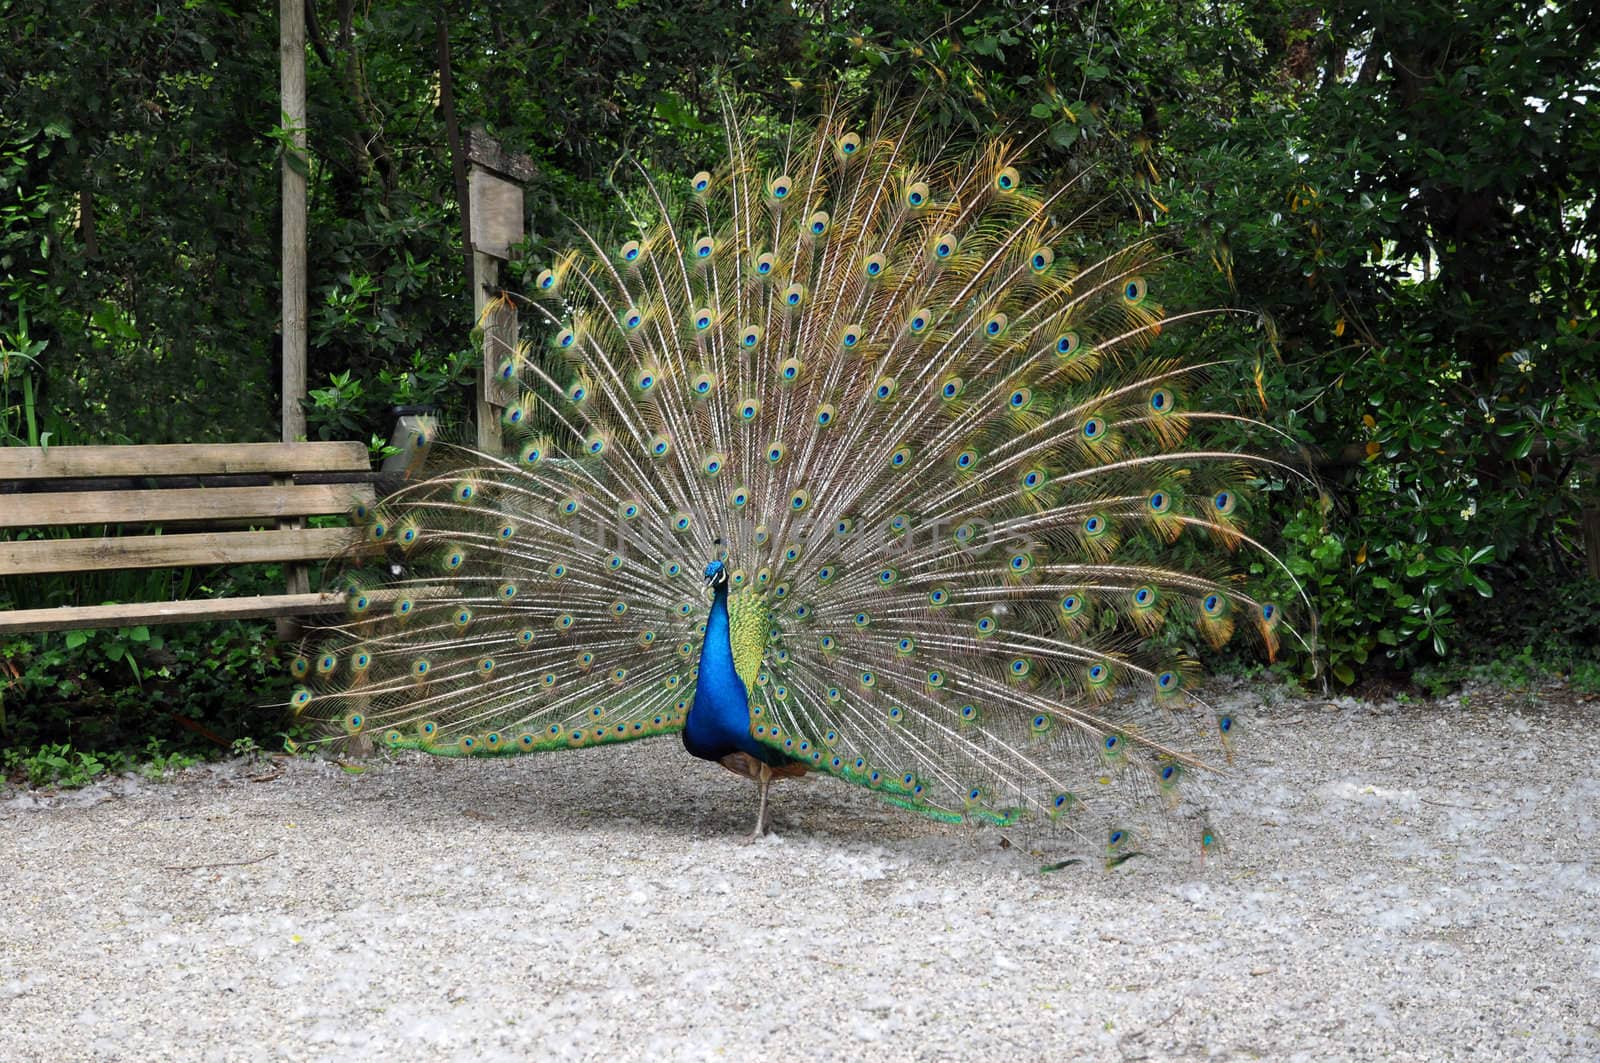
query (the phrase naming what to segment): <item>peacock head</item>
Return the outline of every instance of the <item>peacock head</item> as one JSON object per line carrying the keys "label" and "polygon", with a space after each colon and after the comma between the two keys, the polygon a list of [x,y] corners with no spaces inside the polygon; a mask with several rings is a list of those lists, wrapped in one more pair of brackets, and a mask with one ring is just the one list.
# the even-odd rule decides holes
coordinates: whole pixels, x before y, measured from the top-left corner
{"label": "peacock head", "polygon": [[712,560],[705,568],[704,577],[708,588],[715,588],[725,583],[728,579],[724,560]]}

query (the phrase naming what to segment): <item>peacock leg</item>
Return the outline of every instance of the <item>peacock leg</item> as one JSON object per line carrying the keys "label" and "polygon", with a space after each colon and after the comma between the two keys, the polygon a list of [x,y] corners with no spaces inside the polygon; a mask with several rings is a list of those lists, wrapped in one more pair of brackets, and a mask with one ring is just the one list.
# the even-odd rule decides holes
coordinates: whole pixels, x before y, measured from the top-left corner
{"label": "peacock leg", "polygon": [[753,832],[745,840],[746,845],[753,842],[767,833],[767,811],[768,791],[772,775],[770,767],[762,762],[759,768],[756,780],[759,800],[757,821]]}

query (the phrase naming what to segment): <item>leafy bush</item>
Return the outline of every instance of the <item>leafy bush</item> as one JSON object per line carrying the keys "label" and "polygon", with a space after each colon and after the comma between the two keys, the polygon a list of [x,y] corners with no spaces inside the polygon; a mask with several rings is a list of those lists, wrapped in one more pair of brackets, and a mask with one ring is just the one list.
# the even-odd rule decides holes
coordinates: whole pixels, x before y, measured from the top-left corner
{"label": "leafy bush", "polygon": [[148,755],[152,739],[165,749],[190,753],[215,753],[242,736],[269,741],[285,727],[284,709],[290,690],[285,660],[269,623],[232,623],[12,636],[0,641],[6,674],[0,676],[0,744],[12,752],[67,746],[96,754]]}

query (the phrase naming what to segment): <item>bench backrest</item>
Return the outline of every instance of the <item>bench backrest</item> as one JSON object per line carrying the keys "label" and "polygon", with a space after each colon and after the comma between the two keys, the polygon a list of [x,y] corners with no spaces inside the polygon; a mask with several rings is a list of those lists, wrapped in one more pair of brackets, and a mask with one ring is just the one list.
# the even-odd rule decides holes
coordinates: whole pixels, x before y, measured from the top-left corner
{"label": "bench backrest", "polygon": [[[372,505],[374,494],[367,447],[357,442],[276,443],[0,448],[0,529],[113,525],[161,525],[165,533],[81,538],[46,537],[0,543],[0,575],[328,559],[348,543],[348,529],[295,527],[303,517],[347,513],[357,504]],[[184,525],[207,527],[205,531],[185,533]],[[265,530],[246,530],[252,525],[269,525]]]}

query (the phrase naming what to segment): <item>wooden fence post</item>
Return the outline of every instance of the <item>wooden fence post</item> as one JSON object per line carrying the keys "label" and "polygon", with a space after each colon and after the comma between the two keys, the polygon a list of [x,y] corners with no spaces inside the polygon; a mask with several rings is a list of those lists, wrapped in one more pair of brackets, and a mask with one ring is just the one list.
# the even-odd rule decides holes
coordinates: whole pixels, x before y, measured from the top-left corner
{"label": "wooden fence post", "polygon": [[[305,62],[306,34],[304,0],[279,0],[281,124],[288,130],[292,147],[284,153],[281,170],[282,194],[281,253],[282,257],[281,398],[282,443],[302,441],[308,429],[302,401],[306,393],[307,314],[307,272],[306,85]],[[284,564],[288,594],[309,592],[309,571],[304,563]],[[293,618],[279,618],[276,630],[281,641],[292,641],[299,633]],[[302,518],[277,521],[280,528],[303,527]],[[274,483],[292,483],[292,477],[276,477]]]}
{"label": "wooden fence post", "polygon": [[501,264],[510,261],[513,246],[521,242],[524,232],[523,186],[535,175],[532,161],[525,156],[507,152],[481,130],[475,128],[466,135],[466,153],[469,163],[468,191],[471,241],[473,252],[473,292],[475,324],[481,335],[480,385],[477,402],[477,448],[492,454],[502,450],[501,417],[503,409],[517,398],[517,382],[503,380],[499,371],[507,359],[514,356],[518,340],[518,315],[514,303],[495,297],[500,284]]}

